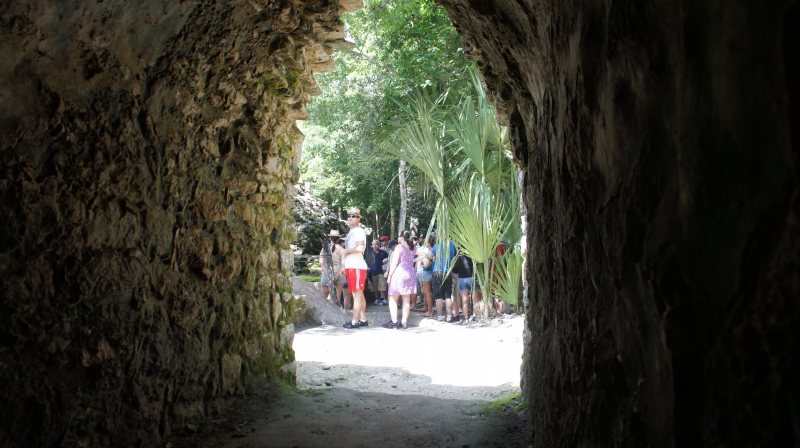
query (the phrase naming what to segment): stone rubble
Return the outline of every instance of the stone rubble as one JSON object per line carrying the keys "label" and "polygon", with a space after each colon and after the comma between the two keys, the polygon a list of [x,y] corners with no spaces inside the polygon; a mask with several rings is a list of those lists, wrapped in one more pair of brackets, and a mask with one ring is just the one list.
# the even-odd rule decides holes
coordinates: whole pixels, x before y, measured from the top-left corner
{"label": "stone rubble", "polygon": [[325,201],[312,194],[310,184],[301,182],[294,186],[296,194],[293,198],[294,208],[293,214],[297,236],[291,247],[295,255],[315,255],[319,253],[325,240],[332,229],[338,229],[342,237],[348,233],[348,227],[345,221],[338,218],[335,212],[330,209]]}

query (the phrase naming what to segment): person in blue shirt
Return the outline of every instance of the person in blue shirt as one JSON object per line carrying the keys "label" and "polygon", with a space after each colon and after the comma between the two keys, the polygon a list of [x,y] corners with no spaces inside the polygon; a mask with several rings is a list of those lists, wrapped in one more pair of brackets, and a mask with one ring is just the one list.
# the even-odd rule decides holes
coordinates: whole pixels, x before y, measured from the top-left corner
{"label": "person in blue shirt", "polygon": [[375,295],[375,304],[387,305],[387,285],[383,267],[385,261],[388,257],[388,253],[380,248],[380,244],[378,240],[373,240],[371,249],[374,253],[374,262],[368,265],[369,269],[370,281],[367,289]]}
{"label": "person in blue shirt", "polygon": [[443,304],[446,308],[447,313],[446,320],[448,323],[452,321],[452,311],[453,303],[452,299],[453,281],[453,273],[451,268],[457,253],[455,246],[451,241],[447,247],[442,243],[436,243],[435,233],[431,233],[431,237],[433,245],[428,255],[433,267],[433,275],[431,281],[433,296],[436,302],[437,314],[438,321],[444,320],[443,309]]}

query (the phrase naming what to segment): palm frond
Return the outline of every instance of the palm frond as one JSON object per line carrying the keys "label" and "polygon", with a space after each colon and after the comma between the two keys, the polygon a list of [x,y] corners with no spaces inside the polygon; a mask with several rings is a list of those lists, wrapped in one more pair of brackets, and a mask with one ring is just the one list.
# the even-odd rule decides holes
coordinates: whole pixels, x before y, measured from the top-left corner
{"label": "palm frond", "polygon": [[496,276],[497,280],[495,293],[500,300],[513,305],[517,305],[522,292],[522,269],[524,258],[516,250],[511,250],[498,260],[498,270]]}

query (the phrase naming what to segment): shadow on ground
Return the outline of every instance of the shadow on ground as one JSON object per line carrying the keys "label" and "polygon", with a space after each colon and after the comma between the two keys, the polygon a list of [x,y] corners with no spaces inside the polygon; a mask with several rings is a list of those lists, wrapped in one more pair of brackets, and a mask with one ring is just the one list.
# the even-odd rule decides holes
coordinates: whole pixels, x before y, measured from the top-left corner
{"label": "shadow on ground", "polygon": [[237,400],[223,418],[211,421],[194,432],[186,430],[172,439],[172,448],[209,447],[375,447],[526,447],[524,410],[511,399],[506,406],[499,407],[482,400],[455,400],[412,395],[397,395],[385,393],[360,392],[334,386],[329,388],[300,390],[273,386],[261,394]]}
{"label": "shadow on ground", "polygon": [[172,448],[205,447],[405,447],[427,446],[440,447],[528,446],[524,407],[519,401],[519,375],[522,350],[521,341],[524,318],[506,316],[489,322],[461,325],[434,322],[405,330],[391,330],[378,327],[350,330],[331,325],[297,328],[294,340],[297,365],[297,388],[273,386],[259,394],[237,400],[218,418],[198,428],[190,427],[172,438]]}

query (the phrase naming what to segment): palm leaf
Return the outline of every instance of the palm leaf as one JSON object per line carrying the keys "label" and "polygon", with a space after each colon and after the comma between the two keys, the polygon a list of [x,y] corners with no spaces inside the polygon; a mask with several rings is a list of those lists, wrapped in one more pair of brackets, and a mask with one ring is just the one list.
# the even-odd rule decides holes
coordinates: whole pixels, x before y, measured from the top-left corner
{"label": "palm leaf", "polygon": [[497,280],[495,293],[500,300],[513,305],[517,305],[522,292],[522,269],[524,257],[515,251],[508,251],[498,262],[498,271],[496,276]]}

